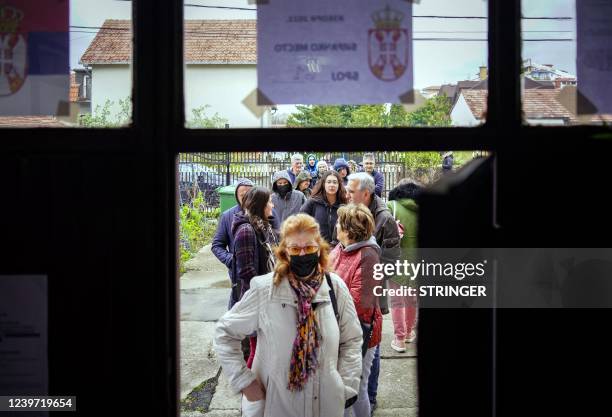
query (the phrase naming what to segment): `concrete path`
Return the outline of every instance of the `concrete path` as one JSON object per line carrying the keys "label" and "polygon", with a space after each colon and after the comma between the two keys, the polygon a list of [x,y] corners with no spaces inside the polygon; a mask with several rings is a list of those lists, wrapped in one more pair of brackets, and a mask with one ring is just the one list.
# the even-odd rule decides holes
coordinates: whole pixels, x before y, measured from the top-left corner
{"label": "concrete path", "polygon": [[[210,246],[206,246],[186,265],[187,271],[180,279],[180,305],[181,317],[180,328],[181,358],[180,362],[182,417],[240,417],[240,396],[232,393],[216,359],[212,343],[215,322],[227,309],[229,293],[229,280],[225,266],[218,261],[210,251]],[[379,379],[378,407],[374,414],[375,417],[417,417],[416,349],[414,344],[408,344],[407,353],[399,354],[392,350],[390,345],[393,335],[390,315],[385,315],[383,323],[383,340],[381,346],[381,371]]]}

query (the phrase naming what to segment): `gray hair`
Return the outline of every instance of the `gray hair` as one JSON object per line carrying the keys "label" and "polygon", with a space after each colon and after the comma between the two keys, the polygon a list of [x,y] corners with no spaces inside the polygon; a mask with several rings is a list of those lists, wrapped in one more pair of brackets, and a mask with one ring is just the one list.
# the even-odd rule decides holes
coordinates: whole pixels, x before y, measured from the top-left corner
{"label": "gray hair", "polygon": [[375,190],[375,183],[373,177],[369,173],[365,172],[358,172],[348,176],[348,181],[354,180],[359,182],[359,190],[369,190],[370,194],[374,194]]}
{"label": "gray hair", "polygon": [[374,153],[365,153],[362,160],[365,161],[367,158],[367,160],[371,160],[375,162],[375,158]]}
{"label": "gray hair", "polygon": [[304,159],[302,154],[296,153],[291,156],[291,162],[292,162],[299,161],[297,160],[303,161]]}

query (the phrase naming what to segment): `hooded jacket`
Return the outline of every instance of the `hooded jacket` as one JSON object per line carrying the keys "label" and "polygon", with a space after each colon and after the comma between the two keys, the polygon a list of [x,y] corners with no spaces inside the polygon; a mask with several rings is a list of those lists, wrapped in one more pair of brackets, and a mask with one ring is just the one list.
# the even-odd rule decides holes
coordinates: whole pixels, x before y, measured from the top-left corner
{"label": "hooded jacket", "polygon": [[345,186],[347,185],[348,181],[348,177],[351,173],[350,168],[347,162],[344,158],[339,158],[334,162],[333,169],[338,172],[340,168],[344,168],[348,171],[346,177],[344,177],[343,182]]}
{"label": "hooded jacket", "polygon": [[[356,396],[360,382],[362,363],[361,350],[362,334],[351,295],[341,278],[332,272],[330,276],[337,302],[339,318],[335,317],[327,282],[325,278],[313,299],[313,308],[318,321],[321,338],[318,355],[319,366],[301,391],[292,392],[287,389],[288,375],[292,352],[292,346],[297,330],[297,298],[286,277],[275,287],[272,273],[252,279],[251,288],[238,303],[218,320],[215,331],[214,348],[224,373],[233,392],[238,393],[257,378],[265,387],[266,397],[263,401],[263,417],[343,417],[345,401]],[[241,350],[241,339],[257,331],[257,347],[251,370],[247,368]]]}
{"label": "hooded jacket", "polygon": [[[308,170],[304,170],[297,175],[294,183],[293,184],[293,189],[300,192],[304,194],[306,198],[309,198],[311,194],[310,182],[311,180],[311,175]],[[298,187],[299,183],[308,180],[309,182],[309,188],[308,188],[304,190],[299,190]]]}
{"label": "hooded jacket", "polygon": [[[317,174],[317,168],[318,160],[317,160],[315,155],[313,154],[309,154],[306,159],[305,164],[305,170],[307,170],[310,174],[313,179]],[[311,157],[314,158],[314,166],[311,167],[309,161]]]}
{"label": "hooded jacket", "polygon": [[339,243],[331,253],[331,263],[335,271],[345,282],[353,299],[359,319],[362,323],[373,324],[373,333],[368,348],[375,347],[382,341],[382,316],[380,308],[377,302],[377,298],[374,294],[374,287],[379,286],[381,282],[374,279],[374,265],[378,263],[380,250],[375,238],[371,236],[368,240],[354,243],[344,247]]}
{"label": "hooded jacket", "polygon": [[328,201],[321,196],[318,195],[307,200],[300,210],[300,212],[306,213],[313,217],[319,225],[321,236],[334,247],[337,243],[336,234],[337,211],[340,206],[338,200],[331,206]]}
{"label": "hooded jacket", "polygon": [[[278,171],[273,176],[273,182],[272,189],[274,193],[272,196],[272,201],[274,205],[274,210],[279,226],[289,215],[297,214],[306,200],[306,198],[303,193],[293,190],[292,182],[287,171]],[[278,191],[277,182],[280,179],[286,179],[289,183],[291,190],[283,197],[281,197]]]}

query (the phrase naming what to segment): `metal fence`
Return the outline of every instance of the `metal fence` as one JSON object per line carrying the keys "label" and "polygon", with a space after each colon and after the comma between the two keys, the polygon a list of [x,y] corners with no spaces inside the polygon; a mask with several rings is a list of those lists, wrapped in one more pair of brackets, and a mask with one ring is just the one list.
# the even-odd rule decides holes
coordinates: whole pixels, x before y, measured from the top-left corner
{"label": "metal fence", "polygon": [[[288,169],[291,164],[291,153],[285,152],[214,152],[212,153],[187,153],[179,155],[179,187],[181,204],[189,204],[199,190],[203,193],[207,208],[212,209],[219,206],[218,188],[235,183],[239,178],[248,178],[258,186],[271,187],[271,182],[274,172]],[[389,191],[394,188],[399,180],[409,177],[428,183],[437,179],[440,174],[440,168],[424,168],[416,169],[407,165],[400,152],[375,152],[376,170],[384,174],[385,184],[383,198],[387,198]],[[348,161],[362,162],[363,153],[336,153],[315,154],[318,160],[322,157],[331,167],[337,158],[343,158]],[[308,153],[303,153],[306,165]]]}

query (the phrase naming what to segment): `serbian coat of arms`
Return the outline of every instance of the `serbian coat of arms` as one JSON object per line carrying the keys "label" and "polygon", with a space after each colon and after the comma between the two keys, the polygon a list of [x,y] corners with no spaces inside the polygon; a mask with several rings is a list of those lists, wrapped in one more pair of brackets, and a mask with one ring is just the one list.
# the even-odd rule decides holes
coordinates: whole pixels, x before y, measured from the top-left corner
{"label": "serbian coat of arms", "polygon": [[27,74],[27,43],[24,34],[20,32],[20,24],[23,19],[23,12],[11,6],[4,5],[0,5],[0,96],[8,96],[17,93],[25,82]]}
{"label": "serbian coat of arms", "polygon": [[408,30],[400,25],[405,15],[398,11],[392,9],[387,5],[385,9],[373,13],[372,17],[375,27],[368,30],[368,59],[370,70],[374,76],[383,81],[395,81],[402,77],[408,68],[409,52],[409,37]]}

